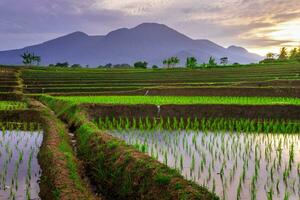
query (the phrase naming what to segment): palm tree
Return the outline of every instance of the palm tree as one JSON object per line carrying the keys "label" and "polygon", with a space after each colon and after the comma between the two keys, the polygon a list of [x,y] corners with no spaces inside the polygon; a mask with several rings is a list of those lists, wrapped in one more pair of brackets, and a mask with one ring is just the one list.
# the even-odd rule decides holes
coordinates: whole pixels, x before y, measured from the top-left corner
{"label": "palm tree", "polygon": [[34,60],[36,61],[38,66],[39,66],[41,61],[41,57],[39,56],[35,56]]}
{"label": "palm tree", "polygon": [[178,64],[179,64],[180,61],[178,57],[172,57],[171,60],[174,66],[172,67],[174,67]]}
{"label": "palm tree", "polygon": [[21,56],[23,60],[23,62],[22,60],[23,64],[28,65],[32,63],[32,55],[30,53],[26,52],[24,52]]}
{"label": "palm tree", "polygon": [[282,60],[286,60],[288,57],[287,48],[286,47],[282,47],[280,51],[279,58],[277,59]]}
{"label": "palm tree", "polygon": [[41,61],[41,57],[39,56],[35,56],[35,55],[33,52],[32,54],[27,52],[24,52],[21,56],[23,60],[23,64],[27,65],[31,65],[34,62],[38,63],[36,64],[39,65]]}
{"label": "palm tree", "polygon": [[197,65],[197,59],[194,57],[188,57],[186,61],[186,67],[189,68],[195,68]]}

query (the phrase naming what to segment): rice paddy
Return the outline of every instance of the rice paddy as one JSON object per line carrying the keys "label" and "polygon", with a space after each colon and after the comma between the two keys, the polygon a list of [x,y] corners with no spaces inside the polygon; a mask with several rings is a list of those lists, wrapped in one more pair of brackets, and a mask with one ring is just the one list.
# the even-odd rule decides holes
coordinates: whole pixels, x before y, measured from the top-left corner
{"label": "rice paddy", "polygon": [[239,105],[300,105],[300,99],[298,98],[271,97],[231,97],[199,96],[191,96],[187,97],[183,96],[69,96],[65,97],[61,96],[62,97],[57,97],[58,99],[70,101],[74,103],[82,103],[105,104],[120,104],[124,105],[143,104],[165,105],[169,104],[182,105],[209,104],[234,105],[234,104]]}
{"label": "rice paddy", "polygon": [[181,172],[186,178],[206,187],[223,199],[288,199],[295,200],[300,198],[300,135],[276,134],[259,134],[218,132],[176,131],[155,130],[151,131],[133,130],[115,130],[109,132],[114,136],[120,138],[141,151],[149,154],[152,158],[156,159]]}
{"label": "rice paddy", "polygon": [[[39,199],[39,179],[41,172],[37,159],[37,155],[43,138],[42,132],[32,130],[28,131],[24,131],[16,129],[15,130],[7,129],[3,127],[0,131],[0,199],[6,199],[13,200],[22,199],[26,200],[35,199]],[[29,128],[30,126],[24,125]]]}
{"label": "rice paddy", "polygon": [[25,109],[27,107],[26,103],[17,101],[0,101],[0,110],[16,110]]}
{"label": "rice paddy", "polygon": [[211,118],[200,118],[202,119],[194,118],[188,118],[186,119],[182,118],[178,119],[175,117],[172,118],[168,117],[165,119],[161,117],[157,118],[152,118],[146,117],[145,119],[139,118],[138,119],[125,117],[113,118],[106,117],[93,120],[101,130],[108,130],[116,128],[116,129],[121,130],[135,129],[144,130],[170,130],[178,130],[209,131],[213,131],[217,132],[221,131],[236,132],[244,132],[251,133],[255,132],[262,133],[296,133],[296,134],[300,132],[300,121],[282,120],[261,120],[239,119]]}

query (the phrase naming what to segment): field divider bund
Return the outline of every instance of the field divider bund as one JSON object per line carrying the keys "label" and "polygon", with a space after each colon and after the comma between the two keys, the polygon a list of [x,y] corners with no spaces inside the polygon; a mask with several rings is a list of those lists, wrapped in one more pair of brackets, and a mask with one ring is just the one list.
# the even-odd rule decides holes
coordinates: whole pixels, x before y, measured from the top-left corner
{"label": "field divider bund", "polygon": [[76,131],[75,137],[78,143],[78,157],[83,160],[89,177],[100,192],[109,199],[187,199],[197,199],[202,200],[219,199],[214,194],[210,193],[207,189],[187,180],[176,171],[157,161],[145,154],[138,151],[131,146],[125,144],[125,142],[111,136],[107,133],[99,130],[96,125],[89,120],[86,112],[78,106],[69,103],[65,101],[59,100],[49,96],[38,96],[39,100],[50,107],[61,119],[68,122],[70,127]]}

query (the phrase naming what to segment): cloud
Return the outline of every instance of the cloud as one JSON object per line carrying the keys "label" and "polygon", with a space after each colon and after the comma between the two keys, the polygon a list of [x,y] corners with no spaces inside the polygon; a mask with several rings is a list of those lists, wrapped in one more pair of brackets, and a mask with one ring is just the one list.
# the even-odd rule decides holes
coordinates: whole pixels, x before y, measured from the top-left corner
{"label": "cloud", "polygon": [[[210,39],[224,45],[231,45],[231,44],[270,48],[275,45],[284,44],[295,40],[293,39],[275,37],[270,33],[275,33],[282,30],[283,26],[277,26],[300,18],[300,0],[220,0],[216,1],[206,0],[132,0],[26,0],[2,0],[0,3],[0,32],[1,36],[0,41],[0,49],[13,48],[20,47],[18,37],[23,39],[29,43],[37,42],[45,39],[44,34],[47,38],[56,35],[61,35],[80,30],[92,34],[105,34],[110,31],[122,27],[132,27],[144,22],[154,22],[163,23],[172,27],[194,38],[203,38]],[[7,40],[11,41],[10,45]]]}

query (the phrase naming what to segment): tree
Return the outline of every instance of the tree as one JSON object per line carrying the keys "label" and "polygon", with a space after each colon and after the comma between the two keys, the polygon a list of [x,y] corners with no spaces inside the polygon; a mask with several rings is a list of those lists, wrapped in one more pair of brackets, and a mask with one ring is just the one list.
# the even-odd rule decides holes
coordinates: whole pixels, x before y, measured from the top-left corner
{"label": "tree", "polygon": [[105,68],[112,68],[113,65],[110,63],[109,63],[105,65]]}
{"label": "tree", "polygon": [[168,66],[166,67],[169,68],[171,64],[170,59],[165,59],[164,61],[163,59],[163,64]]}
{"label": "tree", "polygon": [[36,62],[39,67],[41,61],[41,57],[39,56],[35,56],[34,59]]}
{"label": "tree", "polygon": [[59,62],[57,63],[56,63],[55,67],[59,67],[64,68],[70,67],[69,66],[68,62],[61,63]]}
{"label": "tree", "polygon": [[32,59],[30,58],[32,58],[30,53],[26,52],[24,52],[21,56],[23,60],[23,62],[22,60],[23,64],[28,65],[32,63]]}
{"label": "tree", "polygon": [[165,65],[167,65],[167,68],[174,67],[178,64],[179,64],[180,61],[178,57],[171,57],[169,58],[164,60],[163,63]]}
{"label": "tree", "polygon": [[294,48],[290,51],[289,55],[289,59],[293,60],[297,58],[298,50],[297,48]]}
{"label": "tree", "polygon": [[208,67],[215,66],[217,65],[215,58],[213,58],[212,56],[209,58]]}
{"label": "tree", "polygon": [[300,58],[300,46],[297,51],[297,53],[296,57],[299,58]]}
{"label": "tree", "polygon": [[220,64],[224,65],[228,64],[228,57],[224,57],[220,58]]}
{"label": "tree", "polygon": [[75,64],[71,65],[71,68],[81,68],[83,67],[79,64]]}
{"label": "tree", "polygon": [[134,68],[146,69],[148,64],[147,62],[143,61],[139,61],[135,63],[134,64]]}
{"label": "tree", "polygon": [[153,65],[152,68],[153,69],[157,69],[160,68],[156,65]]}
{"label": "tree", "polygon": [[36,62],[37,65],[39,65],[41,61],[41,57],[40,56],[36,56],[32,53],[24,52],[21,56],[23,60],[23,62],[22,60],[23,64],[28,65],[30,65],[34,62]]}
{"label": "tree", "polygon": [[287,48],[286,47],[282,47],[280,51],[280,53],[278,59],[281,60],[286,60],[288,57]]}
{"label": "tree", "polygon": [[113,68],[127,68],[127,69],[132,67],[128,64],[126,63],[122,63],[124,64],[117,64],[113,65]]}
{"label": "tree", "polygon": [[266,54],[266,59],[275,59],[275,54],[271,52],[270,52]]}
{"label": "tree", "polygon": [[171,59],[174,66],[172,67],[174,67],[178,64],[179,64],[180,61],[178,57],[172,57]]}
{"label": "tree", "polygon": [[188,57],[186,61],[186,67],[189,68],[196,68],[197,66],[197,59],[194,57]]}

